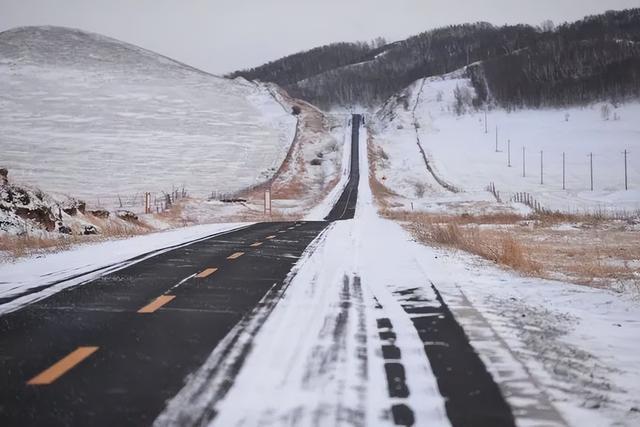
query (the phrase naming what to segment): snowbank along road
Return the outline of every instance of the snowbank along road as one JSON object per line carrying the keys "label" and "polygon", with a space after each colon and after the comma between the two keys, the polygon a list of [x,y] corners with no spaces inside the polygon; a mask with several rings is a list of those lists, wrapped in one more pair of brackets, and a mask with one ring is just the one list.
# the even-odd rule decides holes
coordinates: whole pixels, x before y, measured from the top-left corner
{"label": "snowbank along road", "polygon": [[[360,176],[362,143],[360,139],[361,115],[352,116],[352,152],[350,176],[341,196],[324,221],[260,223],[165,252],[79,286],[72,287],[0,316],[0,425],[173,425],[202,425],[213,421],[226,422],[225,417],[246,416],[245,412],[222,411],[217,404],[231,391],[248,357],[261,357],[252,352],[253,340],[291,282],[307,278],[303,268],[312,266],[314,253],[323,244],[330,246],[341,242],[325,243],[327,233],[339,230],[338,219],[357,224],[356,205],[364,181]],[[355,271],[352,277],[345,276],[339,292],[340,308],[326,356],[314,361],[324,367],[317,374],[342,360],[340,342],[351,340],[345,336],[353,310],[359,310],[358,359],[366,365],[357,370],[361,388],[382,388],[389,404],[387,408],[373,408],[374,414],[337,414],[336,424],[366,425],[367,419],[393,425],[425,424],[419,394],[409,392],[420,376],[414,372],[416,363],[436,379],[441,418],[431,418],[431,424],[462,426],[510,426],[515,424],[510,406],[435,287],[384,292],[363,291],[366,276]],[[223,377],[214,388],[207,383],[194,386],[206,389],[206,405],[194,412],[180,397],[199,374],[201,379]],[[367,374],[367,354],[370,344],[381,354],[385,374],[377,381],[373,372]],[[416,354],[400,348],[407,324],[421,347]],[[366,304],[379,316],[375,319],[378,337],[373,341],[365,329]],[[320,267],[309,281],[309,287],[323,279]],[[326,422],[321,411],[315,411],[311,423]],[[343,379],[331,377],[334,384],[353,381],[346,371]],[[295,333],[282,346],[297,347]],[[322,342],[313,345],[315,357],[322,352]],[[304,411],[297,408],[300,424],[305,423]],[[255,406],[266,405],[270,398],[255,400]],[[285,419],[271,419],[272,424],[285,423]],[[386,411],[386,423],[377,414]],[[316,285],[332,289],[323,282]],[[401,317],[390,315],[400,310]]]}

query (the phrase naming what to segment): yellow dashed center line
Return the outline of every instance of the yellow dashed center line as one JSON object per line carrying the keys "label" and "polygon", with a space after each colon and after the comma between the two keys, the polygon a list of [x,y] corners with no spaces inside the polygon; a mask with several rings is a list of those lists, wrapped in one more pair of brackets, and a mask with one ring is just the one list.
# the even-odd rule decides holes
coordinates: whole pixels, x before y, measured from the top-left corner
{"label": "yellow dashed center line", "polygon": [[139,310],[138,309],[138,313],[152,313],[154,312],[175,298],[175,296],[171,295],[162,295],[157,298],[150,303]]}
{"label": "yellow dashed center line", "polygon": [[194,277],[198,278],[204,278],[214,273],[219,269],[216,268],[208,268],[199,273]]}
{"label": "yellow dashed center line", "polygon": [[236,259],[244,255],[244,252],[236,252],[227,257],[227,259],[232,260]]}
{"label": "yellow dashed center line", "polygon": [[256,242],[256,243],[251,244],[250,247],[258,247],[262,245],[264,243],[260,242]]}
{"label": "yellow dashed center line", "polygon": [[90,347],[79,347],[75,350],[57,362],[41,373],[29,380],[26,384],[33,385],[47,385],[52,383],[92,354],[100,347]]}
{"label": "yellow dashed center line", "polygon": [[277,236],[275,235],[270,235],[272,236],[267,236],[266,239],[270,239],[269,240],[274,238]]}

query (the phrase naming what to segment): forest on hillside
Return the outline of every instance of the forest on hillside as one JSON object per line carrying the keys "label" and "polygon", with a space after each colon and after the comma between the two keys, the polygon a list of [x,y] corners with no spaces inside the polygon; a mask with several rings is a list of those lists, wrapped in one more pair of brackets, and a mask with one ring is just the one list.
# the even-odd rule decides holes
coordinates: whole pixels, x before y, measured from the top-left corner
{"label": "forest on hillside", "polygon": [[507,108],[558,106],[580,104],[601,100],[619,101],[640,95],[640,8],[621,11],[613,11],[554,27],[550,21],[538,27],[526,25],[494,26],[485,22],[451,26],[428,31],[401,41],[389,44],[373,43],[338,43],[295,54],[249,70],[235,72],[228,76],[275,82],[283,86],[293,95],[325,108],[337,105],[372,105],[380,103],[420,78],[444,74],[469,66],[466,70],[483,102],[488,101]]}

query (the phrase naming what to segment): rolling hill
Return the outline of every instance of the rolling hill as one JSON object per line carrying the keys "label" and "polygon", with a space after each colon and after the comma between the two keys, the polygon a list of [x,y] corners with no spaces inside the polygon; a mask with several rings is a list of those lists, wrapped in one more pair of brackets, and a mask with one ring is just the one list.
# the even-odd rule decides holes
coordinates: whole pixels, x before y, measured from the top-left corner
{"label": "rolling hill", "polygon": [[617,101],[640,97],[640,8],[620,11],[612,11],[555,27],[549,23],[542,27],[523,25],[495,26],[488,23],[472,23],[434,29],[403,40],[381,46],[358,43],[338,43],[295,54],[249,70],[237,71],[229,76],[274,82],[283,85],[291,94],[326,108],[348,105],[378,105],[394,94],[421,78],[443,75],[467,66],[478,96],[477,103],[490,102],[506,108],[563,106],[608,100]]}
{"label": "rolling hill", "polygon": [[65,193],[84,199],[90,204],[108,205],[143,192],[161,193],[184,186],[189,193],[202,196],[215,191],[234,191],[267,179],[283,161],[295,133],[296,119],[270,93],[271,88],[241,79],[231,80],[211,75],[157,54],[107,37],[78,30],[58,27],[22,27],[0,33],[0,102],[1,166],[8,168],[13,181],[39,186],[46,192]]}

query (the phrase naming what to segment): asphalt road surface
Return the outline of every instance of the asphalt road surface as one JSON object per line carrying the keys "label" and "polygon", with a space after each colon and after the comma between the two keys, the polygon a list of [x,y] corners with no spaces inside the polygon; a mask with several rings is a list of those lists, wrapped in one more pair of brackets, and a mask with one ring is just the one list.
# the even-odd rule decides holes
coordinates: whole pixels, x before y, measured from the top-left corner
{"label": "asphalt road surface", "polygon": [[359,179],[359,133],[362,120],[362,115],[352,115],[352,135],[351,154],[350,175],[349,180],[341,196],[325,220],[331,221],[354,218],[355,214],[357,200]]}

